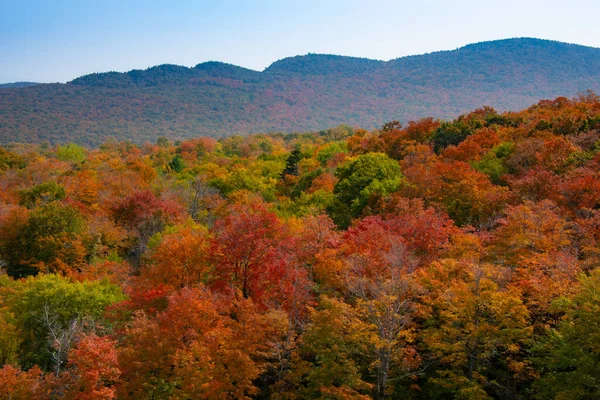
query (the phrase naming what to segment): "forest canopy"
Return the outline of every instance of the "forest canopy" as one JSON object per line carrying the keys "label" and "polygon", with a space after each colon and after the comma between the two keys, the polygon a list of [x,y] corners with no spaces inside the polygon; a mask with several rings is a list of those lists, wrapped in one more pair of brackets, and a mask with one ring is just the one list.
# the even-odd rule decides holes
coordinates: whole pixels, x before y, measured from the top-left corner
{"label": "forest canopy", "polygon": [[394,120],[373,131],[343,126],[317,132],[236,136],[218,139],[201,136],[174,143],[165,137],[141,144],[112,140],[90,149],[76,145],[11,144],[0,148],[0,394],[9,399],[193,399],[323,399],[590,399],[600,397],[600,351],[597,344],[600,302],[600,98],[590,92],[573,99],[544,100],[519,112],[500,112],[485,106],[450,121],[427,118],[402,124]]}

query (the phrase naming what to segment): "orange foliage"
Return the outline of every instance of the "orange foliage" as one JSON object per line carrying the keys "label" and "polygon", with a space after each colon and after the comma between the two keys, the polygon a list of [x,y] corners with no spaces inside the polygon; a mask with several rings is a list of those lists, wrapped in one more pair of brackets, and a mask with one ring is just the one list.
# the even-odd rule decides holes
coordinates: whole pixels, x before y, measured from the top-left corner
{"label": "orange foliage", "polygon": [[210,255],[210,241],[207,230],[201,228],[197,229],[185,227],[163,237],[159,245],[152,250],[149,264],[144,266],[141,273],[141,278],[150,287],[161,285],[176,289],[188,286],[193,286],[199,283],[206,283],[210,277],[211,268],[209,263]]}
{"label": "orange foliage", "polygon": [[117,395],[115,386],[118,382],[121,374],[118,364],[116,347],[116,342],[105,337],[100,337],[93,334],[83,336],[78,342],[76,347],[69,352],[69,360],[70,370],[65,378],[68,382],[68,389],[63,398],[67,399],[96,400],[106,400],[115,399]]}

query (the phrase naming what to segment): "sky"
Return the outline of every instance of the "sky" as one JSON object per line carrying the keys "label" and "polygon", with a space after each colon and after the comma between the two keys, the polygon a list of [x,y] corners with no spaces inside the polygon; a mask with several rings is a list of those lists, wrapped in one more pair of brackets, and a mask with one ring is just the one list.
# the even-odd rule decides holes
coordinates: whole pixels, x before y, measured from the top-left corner
{"label": "sky", "polygon": [[371,0],[365,1],[343,0],[215,0],[211,1],[97,0],[0,0],[0,83],[23,81],[46,82],[65,82],[88,73],[140,69],[167,63],[191,67],[204,61],[221,61],[261,71],[275,61],[286,57],[311,53],[335,54],[384,60],[441,50],[451,50],[472,43],[490,40],[519,37],[533,37],[600,47],[599,0],[519,0],[488,1],[454,0]]}

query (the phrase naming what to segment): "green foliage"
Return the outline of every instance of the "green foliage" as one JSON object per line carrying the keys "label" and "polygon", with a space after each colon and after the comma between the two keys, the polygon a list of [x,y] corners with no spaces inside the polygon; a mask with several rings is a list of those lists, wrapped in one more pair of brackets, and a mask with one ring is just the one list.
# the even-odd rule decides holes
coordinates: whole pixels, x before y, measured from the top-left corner
{"label": "green foliage", "polygon": [[260,195],[268,202],[275,201],[275,186],[281,175],[281,172],[284,166],[284,162],[280,160],[267,160],[257,159],[252,161],[248,160],[243,163],[236,164],[231,170],[229,174],[213,179],[208,182],[209,186],[213,188],[218,189],[223,196],[229,196],[236,192],[244,190]]}
{"label": "green foliage", "polygon": [[22,156],[20,156],[17,154],[9,151],[1,147],[0,148],[0,172],[7,170],[11,168],[21,168],[25,166],[25,161]]}
{"label": "green foliage", "polygon": [[170,144],[169,140],[165,137],[163,136],[161,136],[157,138],[156,144],[160,147],[164,148],[168,148]]}
{"label": "green foliage", "polygon": [[439,153],[449,146],[456,146],[458,145],[478,129],[484,126],[482,122],[478,120],[472,121],[468,121],[462,116],[452,122],[443,122],[436,130],[433,134],[431,139],[435,152]]}
{"label": "green foliage", "polygon": [[28,224],[26,230],[26,236],[30,238],[41,237],[45,237],[55,235],[62,233],[70,233],[77,234],[82,232],[85,226],[85,221],[81,213],[74,208],[70,206],[57,203],[49,203],[36,209],[31,212]]}
{"label": "green foliage", "polygon": [[56,150],[56,156],[59,160],[69,162],[77,163],[85,160],[86,156],[86,152],[84,148],[74,143],[69,143],[63,146],[58,146]]}
{"label": "green foliage", "polygon": [[220,140],[221,150],[223,154],[229,157],[239,156],[243,156],[242,144],[244,140],[242,136],[238,135],[234,135],[227,138]]}
{"label": "green foliage", "polygon": [[542,399],[550,398],[571,399],[600,399],[600,331],[598,327],[600,323],[600,270],[594,270],[589,277],[581,277],[581,292],[571,301],[564,299],[555,302],[555,306],[560,309],[566,311],[566,317],[555,330],[551,330],[544,341],[537,346],[534,353],[536,362],[541,373],[540,379],[534,384],[537,391],[537,398]]}
{"label": "green foliage", "polygon": [[493,124],[498,125],[499,122],[505,122],[504,119],[510,120],[508,116],[501,116],[491,107],[485,106],[468,114],[460,116],[452,122],[445,122],[440,125],[433,134],[431,140],[434,150],[439,153],[449,146],[456,146],[480,128],[489,126]]}
{"label": "green foliage", "polygon": [[489,176],[494,184],[502,184],[504,183],[501,178],[502,175],[508,172],[508,168],[505,165],[505,160],[514,150],[515,145],[511,142],[503,142],[492,149],[480,160],[473,163],[473,168],[478,171],[483,173]]}
{"label": "green foliage", "polygon": [[50,181],[34,186],[33,188],[24,190],[19,193],[20,197],[20,204],[25,206],[28,208],[32,208],[36,206],[43,205],[55,201],[63,200],[66,196],[66,190],[63,186],[54,181]]}
{"label": "green foliage", "polygon": [[301,152],[299,148],[295,148],[286,159],[286,163],[285,167],[281,173],[281,178],[284,179],[286,175],[298,176],[298,163],[303,157]]}
{"label": "green foliage", "polygon": [[168,165],[170,169],[178,173],[182,172],[185,169],[186,165],[184,159],[179,155],[175,155],[172,159]]}
{"label": "green foliage", "polygon": [[455,146],[459,144],[474,132],[471,127],[461,122],[444,122],[434,133],[432,137],[432,141],[434,149],[438,154],[440,152],[448,146]]}
{"label": "green foliage", "polygon": [[348,227],[348,216],[355,217],[360,215],[369,202],[390,194],[397,190],[402,185],[403,177],[398,162],[381,153],[371,153],[361,155],[341,165],[335,173],[338,181],[334,188],[335,202],[334,206],[329,209],[330,216],[340,227]]}
{"label": "green foliage", "polygon": [[583,150],[575,151],[568,156],[566,164],[570,166],[581,167],[594,158],[598,151],[595,143],[593,151],[589,151]]}
{"label": "green foliage", "polygon": [[320,150],[316,156],[317,159],[324,167],[328,161],[336,154],[341,153],[347,153],[348,151],[347,146],[345,141],[335,141],[337,142],[332,142],[320,149]]}
{"label": "green foliage", "polygon": [[324,173],[324,169],[318,168],[317,169],[308,173],[304,174],[300,176],[298,181],[291,193],[290,196],[293,200],[297,198],[309,190],[315,179]]}
{"label": "green foliage", "polygon": [[0,311],[0,365],[10,364],[11,365],[16,365],[18,361],[19,349],[22,342],[21,334],[16,326],[14,314],[9,311],[5,308],[1,308]]}
{"label": "green foliage", "polygon": [[259,147],[263,154],[271,154],[274,148],[273,143],[269,140],[263,140],[259,142]]}
{"label": "green foliage", "polygon": [[299,217],[301,217],[325,211],[333,207],[335,200],[332,192],[323,190],[318,190],[310,194],[303,192],[292,201],[281,201],[278,207],[279,214],[285,217],[293,215]]}
{"label": "green foliage", "polygon": [[354,328],[352,324],[352,310],[348,305],[333,299],[321,298],[321,309],[313,314],[312,323],[306,330],[302,338],[302,345],[299,350],[298,355],[293,361],[293,368],[287,378],[292,385],[301,383],[301,386],[293,389],[303,399],[340,399],[344,398],[361,399],[367,399],[371,386],[361,379],[360,366],[355,360],[362,350],[354,337]]}
{"label": "green foliage", "polygon": [[84,282],[72,282],[68,279],[55,275],[41,275],[37,277],[32,277],[22,283],[17,293],[10,299],[11,309],[16,317],[18,327],[23,333],[23,342],[21,350],[21,366],[28,368],[35,364],[49,370],[53,365],[52,352],[57,350],[53,348],[52,334],[64,333],[78,324],[87,324],[88,329],[95,328],[98,324],[105,323],[103,316],[107,306],[125,299],[121,289],[106,281]]}
{"label": "green foliage", "polygon": [[523,121],[518,117],[507,115],[502,115],[495,113],[493,113],[486,116],[485,121],[486,119],[486,125],[490,126],[495,125],[507,127],[517,127]]}
{"label": "green foliage", "polygon": [[60,258],[66,257],[64,261],[69,261],[73,250],[77,248],[76,243],[85,227],[85,221],[81,213],[72,207],[53,202],[34,209],[30,214],[27,223],[22,226],[16,243],[7,244],[14,250],[18,250],[14,253],[8,253],[8,267],[7,272],[13,277],[21,277],[37,273],[36,266],[43,262],[46,268]]}

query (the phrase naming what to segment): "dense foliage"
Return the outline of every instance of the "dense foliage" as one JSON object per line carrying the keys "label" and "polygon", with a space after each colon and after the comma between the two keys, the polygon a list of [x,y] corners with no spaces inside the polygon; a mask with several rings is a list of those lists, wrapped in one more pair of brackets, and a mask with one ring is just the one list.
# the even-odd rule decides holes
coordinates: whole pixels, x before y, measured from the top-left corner
{"label": "dense foliage", "polygon": [[373,132],[340,127],[316,133],[237,136],[219,140],[202,137],[174,143],[165,138],[141,146],[111,140],[90,151],[73,143],[56,147],[16,144],[0,148],[0,262],[5,273],[0,275],[0,399],[85,399],[321,399],[599,399],[600,346],[600,98],[590,93],[575,99],[545,100],[521,112],[499,113],[487,106],[448,122],[428,118],[403,125],[394,121]]}
{"label": "dense foliage", "polygon": [[65,84],[47,84],[16,88],[0,88],[0,143],[16,142],[62,144],[69,141],[83,145],[99,146],[109,138],[132,141],[138,144],[164,136],[172,140],[187,139],[199,136],[222,137],[235,133],[292,132],[319,130],[342,124],[372,129],[394,118],[403,122],[429,115],[438,118],[450,119],[486,103],[500,110],[516,110],[533,104],[541,98],[572,96],[589,89],[600,92],[600,49],[536,39],[511,39],[474,44],[455,50],[401,58],[387,62],[340,56],[311,54],[283,59],[260,72],[217,62],[202,63],[192,68],[166,65],[123,73],[114,72],[86,75]]}

